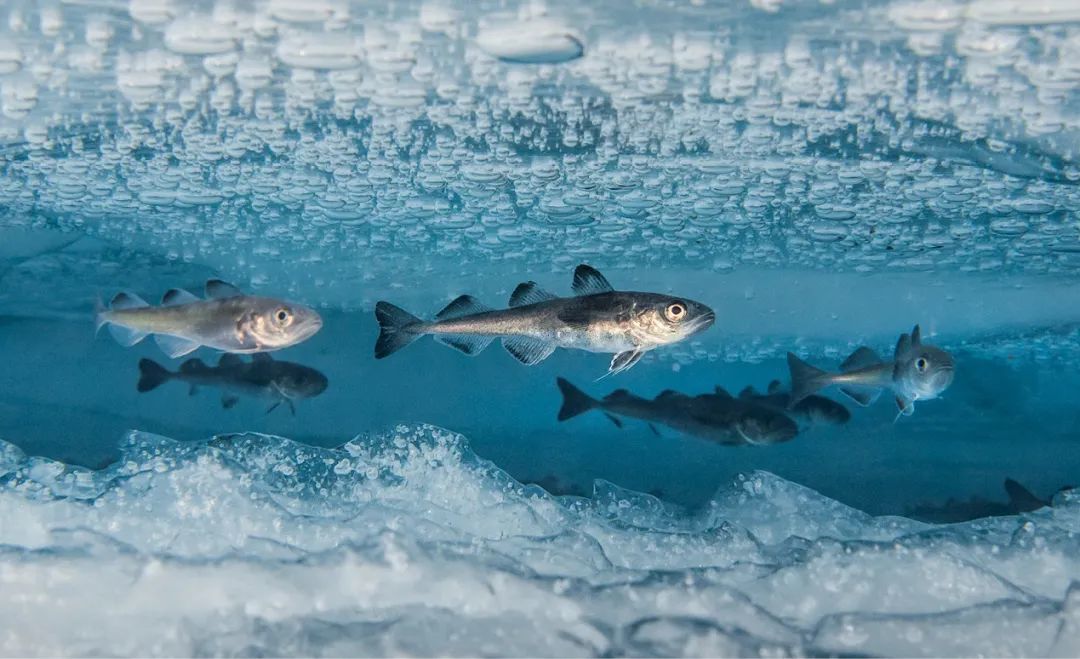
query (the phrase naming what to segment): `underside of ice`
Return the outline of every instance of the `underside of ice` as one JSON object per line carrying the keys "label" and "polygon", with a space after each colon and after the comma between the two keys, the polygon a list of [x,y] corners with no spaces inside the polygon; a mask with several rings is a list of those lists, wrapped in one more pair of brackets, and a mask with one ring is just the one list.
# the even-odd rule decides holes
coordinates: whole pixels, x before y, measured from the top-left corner
{"label": "underside of ice", "polygon": [[1075,655],[1080,649],[1079,590],[1070,581],[1080,568],[1080,502],[1066,494],[1038,513],[941,527],[891,517],[873,518],[764,472],[749,473],[724,488],[701,510],[685,512],[651,497],[597,481],[592,498],[552,497],[538,488],[521,485],[470,451],[463,436],[423,425],[355,440],[338,449],[316,449],[275,437],[246,434],[187,444],[137,432],[128,436],[120,463],[98,473],[26,456],[3,444],[0,485],[3,654],[218,655],[246,654],[381,655],[411,654],[579,655],[920,654]]}

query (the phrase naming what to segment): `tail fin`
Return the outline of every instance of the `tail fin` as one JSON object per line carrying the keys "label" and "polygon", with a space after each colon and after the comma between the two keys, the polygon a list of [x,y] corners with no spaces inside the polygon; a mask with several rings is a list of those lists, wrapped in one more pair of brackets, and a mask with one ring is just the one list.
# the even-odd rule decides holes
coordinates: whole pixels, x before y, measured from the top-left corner
{"label": "tail fin", "polygon": [[592,398],[566,380],[561,377],[557,379],[557,384],[563,396],[563,403],[557,417],[559,421],[564,421],[597,407],[598,401]]}
{"label": "tail fin", "polygon": [[376,304],[375,313],[380,326],[380,333],[375,346],[375,359],[382,359],[407,346],[423,333],[417,329],[424,324],[419,318],[396,306],[385,301],[381,301]]}
{"label": "tail fin", "polygon": [[151,359],[144,358],[139,361],[138,365],[140,372],[140,378],[137,385],[137,391],[141,393],[151,391],[170,379],[172,374],[166,369]]}
{"label": "tail fin", "polygon": [[105,317],[105,313],[107,309],[103,302],[100,292],[95,298],[94,305],[95,337],[97,336],[103,326],[108,322]]}
{"label": "tail fin", "polygon": [[120,310],[142,308],[150,306],[146,302],[136,295],[130,293],[122,292],[114,296],[107,309],[99,298],[95,306],[96,315],[95,319],[97,330],[108,323],[111,335],[124,347],[130,347],[145,339],[148,334],[143,331],[115,324],[107,312],[113,310]]}
{"label": "tail fin", "polygon": [[788,408],[793,407],[803,399],[830,384],[830,379],[828,373],[811,365],[789,352],[787,358],[791,381],[791,394]]}

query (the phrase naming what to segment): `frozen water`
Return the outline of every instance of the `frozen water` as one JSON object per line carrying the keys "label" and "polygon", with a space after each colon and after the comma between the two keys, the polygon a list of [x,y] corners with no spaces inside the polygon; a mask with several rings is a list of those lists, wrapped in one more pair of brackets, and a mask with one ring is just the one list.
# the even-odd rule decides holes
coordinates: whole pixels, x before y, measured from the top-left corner
{"label": "frozen water", "polygon": [[242,434],[185,444],[138,432],[129,434],[118,464],[98,473],[30,457],[4,443],[0,500],[4,549],[0,554],[4,628],[0,649],[5,654],[458,654],[549,655],[916,654],[1075,655],[1080,645],[1074,578],[1079,568],[1080,503],[1064,494],[1053,507],[1022,517],[936,528],[900,518],[873,518],[764,472],[752,473],[722,488],[701,511],[692,515],[647,496],[597,481],[591,499],[550,496],[534,486],[524,487],[469,451],[463,437],[432,427],[401,427],[383,437],[358,439],[338,449],[315,449],[271,436]]}
{"label": "frozen water", "polygon": [[[1080,11],[1075,0],[760,0],[675,2],[232,0],[9,0],[0,6],[0,359],[0,544],[0,655],[82,655],[1077,655],[1080,651],[1080,501],[1060,488],[1079,481],[1080,292]],[[643,394],[766,387],[789,350],[831,367],[864,342],[885,353],[917,321],[928,338],[958,356],[957,384],[898,424],[888,404],[858,410],[845,428],[813,428],[784,446],[725,448],[591,415],[557,425],[557,374],[601,395],[621,385]],[[607,360],[562,352],[528,370],[493,348],[471,361],[424,340],[390,361],[373,362],[371,306],[381,298],[428,315],[462,292],[499,305],[522,279],[565,294],[572,267],[587,260],[621,288],[680,292],[718,310],[714,330],[651,355],[612,385],[593,383]],[[138,357],[162,358],[145,345],[128,351],[91,334],[92,299],[129,287],[150,298],[213,277],[316,305],[328,320],[322,334],[283,355],[325,371],[331,388],[290,415],[247,400],[223,410],[220,392],[173,383],[137,395]],[[1003,478],[1017,478],[1051,506],[1025,513],[1004,503]],[[973,521],[933,525],[901,516],[924,505]]]}

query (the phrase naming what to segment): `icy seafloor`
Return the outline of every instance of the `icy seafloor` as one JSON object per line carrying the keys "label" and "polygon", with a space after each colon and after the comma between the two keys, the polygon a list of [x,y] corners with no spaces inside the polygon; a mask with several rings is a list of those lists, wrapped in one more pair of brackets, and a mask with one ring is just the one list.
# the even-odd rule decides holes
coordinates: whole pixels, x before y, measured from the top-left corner
{"label": "icy seafloor", "polygon": [[337,450],[316,449],[264,435],[231,435],[189,445],[141,433],[130,434],[120,463],[98,474],[24,456],[11,445],[2,446],[0,508],[5,544],[0,553],[3,654],[216,655],[692,655],[697,656],[819,654],[1075,656],[1080,649],[1080,588],[1072,581],[1080,567],[1080,501],[1067,495],[1038,513],[936,528],[901,518],[873,518],[764,472],[751,473],[719,491],[704,509],[691,517],[652,498],[598,481],[591,499],[550,496],[537,487],[524,487],[470,452],[461,437],[433,427],[400,428],[385,436],[360,438]]}
{"label": "icy seafloor", "polygon": [[[640,655],[825,654],[1077,656],[1078,502],[1067,493],[1037,512],[936,527],[897,517],[871,517],[816,492],[880,513],[947,497],[1001,499],[1001,477],[1014,476],[1045,498],[1076,475],[1080,230],[1080,12],[1073,0],[642,2],[424,2],[103,0],[90,3],[14,0],[0,6],[0,433],[5,440],[0,475],[0,654],[395,654]],[[680,292],[715,305],[720,319],[711,334],[648,358],[619,382],[638,391],[733,389],[781,375],[784,350],[834,364],[861,341],[884,347],[915,322],[961,358],[956,386],[900,425],[885,406],[858,411],[850,427],[754,452],[654,436],[638,426],[617,434],[601,416],[556,426],[554,375],[589,382],[603,365],[599,357],[561,354],[525,370],[494,350],[472,361],[428,343],[378,365],[370,361],[372,303],[384,297],[426,314],[464,291],[496,304],[525,278],[564,293],[571,267],[587,260],[621,287]],[[169,389],[137,397],[132,378],[138,356],[161,356],[92,339],[88,313],[95,295],[131,287],[150,297],[209,276],[316,304],[332,322],[311,342],[284,355],[330,371],[330,390],[291,416]],[[592,498],[555,498],[521,482],[548,476]],[[663,492],[664,501],[589,478],[596,475]],[[254,434],[190,440],[255,428],[305,442]],[[421,425],[436,421],[468,437]],[[524,54],[545,64],[506,62]]]}

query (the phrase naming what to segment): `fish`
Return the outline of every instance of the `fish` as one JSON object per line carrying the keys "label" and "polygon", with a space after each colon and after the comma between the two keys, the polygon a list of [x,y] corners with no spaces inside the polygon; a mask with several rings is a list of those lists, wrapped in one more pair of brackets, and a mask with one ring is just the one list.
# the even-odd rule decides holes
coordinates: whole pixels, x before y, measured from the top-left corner
{"label": "fish", "polygon": [[575,296],[562,298],[545,291],[532,281],[519,284],[510,297],[508,309],[496,310],[485,306],[467,294],[453,300],[429,323],[386,301],[379,301],[374,310],[381,329],[375,347],[375,358],[382,359],[400,350],[421,336],[432,335],[438,341],[469,355],[477,355],[496,338],[501,337],[504,348],[523,365],[535,365],[549,357],[557,347],[614,354],[606,375],[614,375],[633,367],[648,350],[683,340],[709,328],[715,320],[715,314],[709,307],[689,299],[654,293],[615,291],[605,277],[588,265],[582,264],[575,268],[572,289]]}
{"label": "fish", "polygon": [[778,380],[772,380],[768,386],[767,393],[760,393],[752,386],[745,387],[739,394],[739,399],[752,401],[761,405],[785,412],[812,425],[843,425],[851,419],[851,413],[844,405],[827,397],[816,395],[810,395],[789,408],[791,393],[782,389],[782,383]]}
{"label": "fish", "polygon": [[[1012,516],[1035,511],[1053,504],[1052,500],[1043,499],[1035,495],[1021,484],[1012,478],[1005,478],[1004,488],[1008,497],[1008,502],[993,501],[980,497],[972,497],[967,500],[950,499],[942,504],[923,504],[909,508],[904,515],[913,519],[930,523],[959,523],[989,517]],[[1071,490],[1071,486],[1060,488],[1059,492]]]}
{"label": "fish", "polygon": [[220,280],[213,279],[206,282],[204,300],[183,289],[172,289],[165,293],[160,306],[154,308],[133,293],[121,292],[115,296],[107,308],[98,300],[96,315],[96,327],[98,331],[106,324],[116,340],[125,347],[133,346],[152,334],[158,346],[171,358],[179,358],[203,346],[229,353],[248,354],[279,350],[307,340],[321,329],[323,322],[319,314],[309,307],[273,298],[246,295],[236,287]]}
{"label": "fish", "polygon": [[328,388],[328,380],[324,374],[313,368],[290,362],[274,360],[268,353],[256,353],[249,362],[234,354],[225,353],[216,366],[210,366],[197,358],[186,360],[174,373],[149,358],[142,358],[138,364],[140,375],[136,390],[141,393],[152,391],[166,382],[175,380],[189,384],[189,394],[193,396],[201,385],[223,390],[222,407],[230,410],[242,397],[269,400],[274,403],[266,410],[268,414],[284,402],[295,416],[295,401],[316,397]]}
{"label": "fish", "polygon": [[660,434],[652,424],[660,424],[684,434],[726,445],[766,445],[789,441],[798,434],[798,426],[792,419],[782,412],[733,397],[721,389],[711,394],[691,396],[670,390],[663,391],[653,399],[639,397],[624,389],[617,390],[602,399],[593,398],[563,378],[557,378],[556,382],[564,398],[557,419],[562,422],[594,409],[601,410],[617,427],[622,428],[623,424],[619,417],[635,418],[649,423],[655,433]]}
{"label": "fish", "polygon": [[920,326],[916,324],[911,333],[902,334],[897,342],[892,362],[883,360],[870,348],[863,346],[854,351],[841,365],[839,373],[830,373],[808,364],[789,351],[787,358],[791,379],[791,397],[789,409],[812,394],[831,385],[839,385],[841,392],[862,406],[870,406],[886,389],[892,392],[898,411],[897,418],[914,414],[914,401],[936,399],[954,382],[955,362],[949,353],[932,345],[922,344]]}

